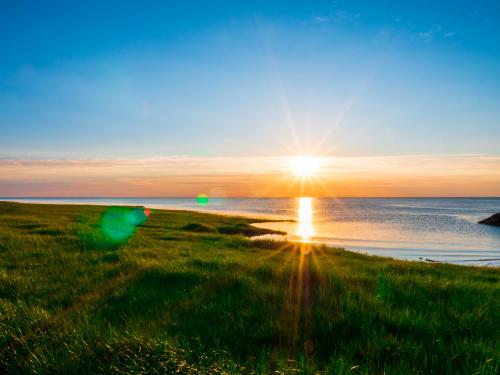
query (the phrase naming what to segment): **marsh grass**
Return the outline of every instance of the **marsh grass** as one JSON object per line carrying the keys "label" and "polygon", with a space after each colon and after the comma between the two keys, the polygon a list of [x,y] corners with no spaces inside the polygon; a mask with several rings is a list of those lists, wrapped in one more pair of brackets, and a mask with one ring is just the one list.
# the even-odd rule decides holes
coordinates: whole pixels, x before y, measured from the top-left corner
{"label": "marsh grass", "polygon": [[251,241],[244,236],[255,232],[246,219],[179,211],[156,211],[128,237],[120,241],[110,240],[99,224],[106,207],[81,206],[33,205],[0,202],[0,371],[6,373],[274,373],[405,374],[499,374],[500,367],[500,271],[493,269],[410,262],[367,256],[325,247],[302,246],[265,240]]}

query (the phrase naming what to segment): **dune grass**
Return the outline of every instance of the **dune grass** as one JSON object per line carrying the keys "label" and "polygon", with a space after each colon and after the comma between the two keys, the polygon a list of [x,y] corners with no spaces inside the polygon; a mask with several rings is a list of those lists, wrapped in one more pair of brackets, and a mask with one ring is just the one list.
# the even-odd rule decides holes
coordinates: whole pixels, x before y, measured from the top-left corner
{"label": "dune grass", "polygon": [[267,241],[252,241],[244,236],[255,232],[248,219],[179,211],[155,211],[135,223],[130,233],[119,232],[116,238],[103,227],[103,220],[117,220],[116,212],[106,218],[109,208],[91,206],[36,205],[0,202],[0,373],[266,373],[410,374],[500,374],[500,273],[498,269],[409,262],[366,256],[336,249]]}

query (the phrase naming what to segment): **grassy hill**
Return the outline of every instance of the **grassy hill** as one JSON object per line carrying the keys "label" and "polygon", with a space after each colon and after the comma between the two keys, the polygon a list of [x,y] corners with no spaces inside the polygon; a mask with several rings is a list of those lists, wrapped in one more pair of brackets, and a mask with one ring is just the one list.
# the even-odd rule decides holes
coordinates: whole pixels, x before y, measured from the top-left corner
{"label": "grassy hill", "polygon": [[311,373],[322,372],[344,374],[496,374],[500,373],[500,273],[498,269],[409,262],[366,256],[332,248],[265,241],[253,241],[244,236],[266,232],[249,226],[254,220],[189,212],[65,205],[37,205],[0,202],[0,373]]}

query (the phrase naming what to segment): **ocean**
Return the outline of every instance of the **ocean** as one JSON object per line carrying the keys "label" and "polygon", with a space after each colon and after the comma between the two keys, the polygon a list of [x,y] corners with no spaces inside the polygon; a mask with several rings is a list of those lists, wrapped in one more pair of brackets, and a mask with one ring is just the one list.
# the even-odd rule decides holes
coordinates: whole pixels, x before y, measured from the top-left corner
{"label": "ocean", "polygon": [[322,243],[368,254],[420,261],[434,261],[468,265],[481,265],[500,266],[500,228],[477,224],[478,221],[500,211],[500,198],[225,198],[209,199],[201,205],[193,198],[0,198],[0,200],[41,203],[119,205],[137,205],[161,209],[181,209],[279,219],[287,221],[260,223],[255,225],[262,227],[287,231],[286,239],[316,243]]}

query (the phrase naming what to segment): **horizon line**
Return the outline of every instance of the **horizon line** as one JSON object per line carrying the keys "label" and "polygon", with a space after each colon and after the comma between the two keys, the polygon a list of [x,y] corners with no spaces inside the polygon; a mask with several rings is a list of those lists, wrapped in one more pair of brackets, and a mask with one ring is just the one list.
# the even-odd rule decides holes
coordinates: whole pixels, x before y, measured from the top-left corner
{"label": "horizon line", "polygon": [[[490,196],[486,195],[478,196],[415,196],[322,196],[300,195],[294,196],[229,196],[231,197],[218,196],[208,197],[208,199],[284,199],[305,198],[303,197],[321,199],[500,199],[500,196]],[[0,200],[5,199],[77,199],[196,199],[198,196],[0,196]]]}

